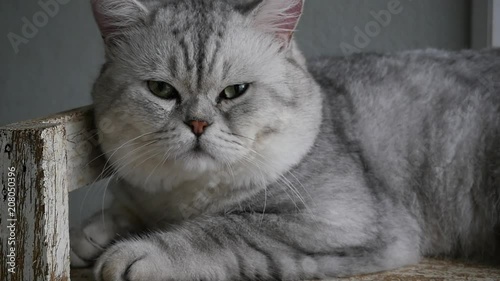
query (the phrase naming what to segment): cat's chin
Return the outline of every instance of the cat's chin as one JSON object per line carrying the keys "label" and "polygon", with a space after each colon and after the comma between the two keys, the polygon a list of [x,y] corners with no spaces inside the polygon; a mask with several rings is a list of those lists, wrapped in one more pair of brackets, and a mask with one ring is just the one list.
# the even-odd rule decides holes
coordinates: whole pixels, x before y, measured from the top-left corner
{"label": "cat's chin", "polygon": [[186,170],[193,172],[203,172],[216,170],[220,169],[220,165],[216,158],[206,151],[201,149],[196,148],[189,151],[180,159],[179,164],[183,165]]}

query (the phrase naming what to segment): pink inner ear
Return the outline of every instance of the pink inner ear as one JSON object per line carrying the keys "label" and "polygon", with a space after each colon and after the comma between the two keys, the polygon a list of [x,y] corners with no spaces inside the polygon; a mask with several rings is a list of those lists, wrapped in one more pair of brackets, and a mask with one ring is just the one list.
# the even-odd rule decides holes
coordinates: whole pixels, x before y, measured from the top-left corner
{"label": "pink inner ear", "polygon": [[100,8],[100,0],[92,0],[91,3],[94,16],[94,17],[103,37],[105,37],[109,34],[114,31],[114,29],[110,23],[110,20],[105,16],[107,15],[103,14]]}
{"label": "pink inner ear", "polygon": [[105,37],[113,36],[114,33],[119,32],[123,29],[125,29],[137,24],[147,15],[148,11],[146,7],[142,5],[140,1],[136,0],[92,0],[92,7],[95,19],[101,31],[102,36]]}
{"label": "pink inner ear", "polygon": [[297,3],[282,14],[286,15],[284,19],[278,24],[278,28],[287,32],[293,32],[295,29],[297,25],[303,11],[303,0],[300,0],[295,2]]}

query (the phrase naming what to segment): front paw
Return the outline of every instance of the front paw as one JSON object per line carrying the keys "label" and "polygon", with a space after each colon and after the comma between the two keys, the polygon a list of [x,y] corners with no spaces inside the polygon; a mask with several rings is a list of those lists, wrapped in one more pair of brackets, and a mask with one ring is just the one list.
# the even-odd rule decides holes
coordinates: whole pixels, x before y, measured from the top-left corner
{"label": "front paw", "polygon": [[157,281],[174,280],[167,274],[171,266],[170,261],[165,252],[156,245],[146,240],[131,240],[118,243],[109,248],[98,260],[95,267],[95,276],[98,281]]}
{"label": "front paw", "polygon": [[71,259],[70,257],[72,267],[88,267],[92,265],[97,257],[103,252],[106,247],[111,241],[113,236],[100,229],[94,229],[90,226],[83,229],[79,229],[75,228],[70,230],[70,237],[71,253],[70,251]]}
{"label": "front paw", "polygon": [[104,251],[106,247],[110,244],[117,234],[116,228],[112,219],[110,216],[100,217],[102,216],[93,216],[83,228],[74,228],[70,230],[71,266],[74,267],[87,267],[92,265],[97,257]]}
{"label": "front paw", "polygon": [[94,273],[97,281],[190,281],[194,280],[215,281],[221,281],[234,280],[233,276],[227,270],[227,265],[210,253],[203,252],[195,250],[186,240],[177,236],[165,236],[161,238],[155,237],[142,238],[120,242],[109,248],[99,259],[96,264]]}

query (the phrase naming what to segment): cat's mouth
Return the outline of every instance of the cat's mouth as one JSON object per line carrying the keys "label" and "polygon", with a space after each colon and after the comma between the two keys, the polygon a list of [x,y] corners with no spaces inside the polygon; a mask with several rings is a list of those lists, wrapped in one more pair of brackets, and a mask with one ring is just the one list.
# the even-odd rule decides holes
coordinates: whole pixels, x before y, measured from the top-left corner
{"label": "cat's mouth", "polygon": [[197,153],[206,153],[206,152],[202,147],[199,140],[197,140],[193,148],[192,147],[192,152]]}
{"label": "cat's mouth", "polygon": [[203,145],[201,140],[198,137],[194,143],[191,149],[189,150],[189,154],[190,154],[196,157],[208,157],[214,160],[216,160],[215,159]]}

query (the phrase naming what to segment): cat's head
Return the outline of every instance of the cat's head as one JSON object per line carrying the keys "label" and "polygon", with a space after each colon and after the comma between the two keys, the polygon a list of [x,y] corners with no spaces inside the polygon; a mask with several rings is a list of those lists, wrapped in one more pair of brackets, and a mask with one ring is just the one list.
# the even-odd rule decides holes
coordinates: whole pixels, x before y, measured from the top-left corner
{"label": "cat's head", "polygon": [[321,100],[318,88],[309,76],[302,56],[294,44],[293,35],[303,8],[303,0],[92,0],[95,17],[105,42],[107,61],[93,91],[97,123],[102,147],[120,175],[135,184],[167,182],[173,183],[194,178],[204,173],[228,173],[240,186],[255,181],[273,180],[299,162],[310,148],[319,130],[321,109]]}

